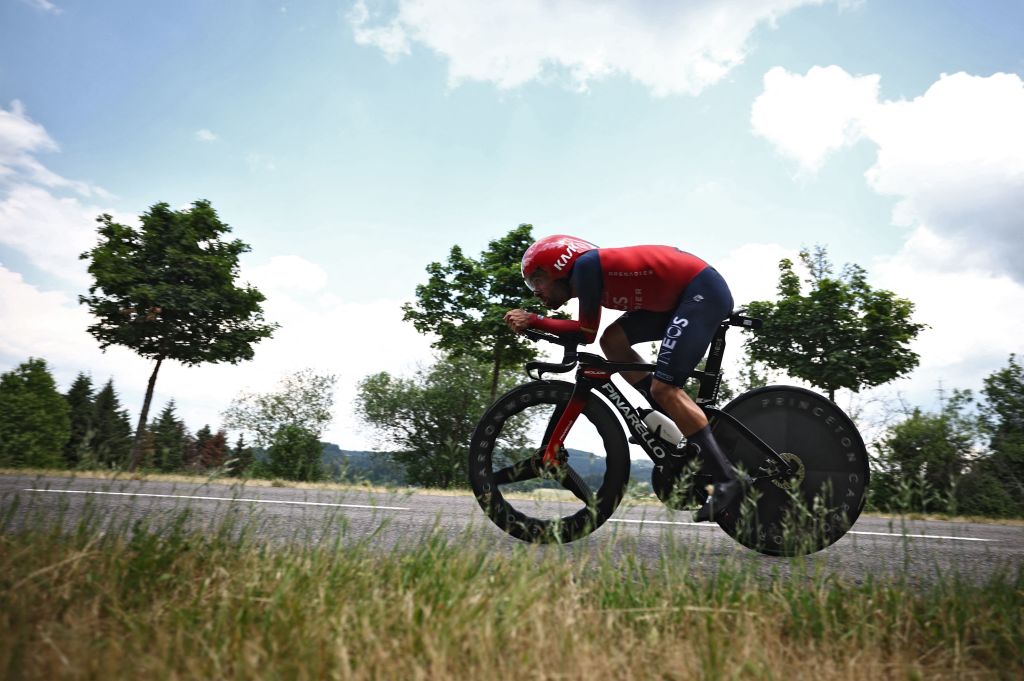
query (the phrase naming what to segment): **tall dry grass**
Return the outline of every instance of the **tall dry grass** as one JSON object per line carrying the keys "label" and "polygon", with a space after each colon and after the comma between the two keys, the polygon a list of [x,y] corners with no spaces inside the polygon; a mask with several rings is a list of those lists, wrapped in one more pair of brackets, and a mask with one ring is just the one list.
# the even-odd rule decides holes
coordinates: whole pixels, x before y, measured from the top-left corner
{"label": "tall dry grass", "polygon": [[231,518],[199,531],[185,509],[159,527],[136,522],[100,523],[101,517],[27,519],[15,500],[5,499],[0,528],[0,677],[7,679],[559,679],[843,679],[1020,678],[1024,670],[1024,573],[1007,571],[980,584],[949,575],[923,586],[894,578],[851,584],[823,573],[801,571],[797,562],[784,578],[725,561],[710,572],[697,573],[692,548],[669,543],[658,565],[645,565],[622,546],[593,557],[522,546],[503,552],[490,551],[469,535],[453,542],[433,533],[405,548],[386,551],[331,531],[285,544],[264,542],[254,534],[255,520]]}

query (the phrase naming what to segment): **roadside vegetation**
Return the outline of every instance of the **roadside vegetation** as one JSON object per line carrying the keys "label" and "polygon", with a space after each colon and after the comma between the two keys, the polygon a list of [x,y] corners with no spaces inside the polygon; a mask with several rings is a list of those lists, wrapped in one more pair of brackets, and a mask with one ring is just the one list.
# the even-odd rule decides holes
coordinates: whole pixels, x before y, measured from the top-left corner
{"label": "roadside vegetation", "polygon": [[[436,361],[407,377],[383,372],[363,376],[351,407],[380,452],[343,452],[322,437],[333,416],[336,376],[305,369],[283,378],[274,390],[259,394],[242,388],[221,415],[221,426],[188,427],[172,398],[149,418],[154,382],[164,359],[190,364],[245,361],[253,356],[253,346],[278,328],[262,319],[262,293],[237,281],[237,259],[249,246],[227,238],[231,231],[206,201],[197,201],[189,208],[174,210],[156,203],[135,228],[99,216],[98,245],[84,255],[94,282],[82,300],[97,321],[88,329],[102,347],[125,345],[155,363],[135,428],[112,380],[96,385],[90,375],[80,372],[65,392],[60,392],[44,358],[31,358],[0,376],[0,467],[92,471],[124,471],[305,482],[329,481],[453,489],[467,486],[467,446],[476,421],[497,394],[520,382],[522,362],[536,357],[538,348],[510,331],[501,321],[503,311],[516,307],[542,312],[524,284],[517,262],[534,237],[531,224],[518,225],[473,257],[454,244],[445,262],[428,263],[426,282],[416,287],[414,301],[403,306],[404,319],[435,339]],[[1024,518],[1024,368],[1013,354],[1006,365],[985,378],[981,396],[953,388],[935,413],[909,404],[885,405],[890,421],[871,429],[872,479],[866,509],[881,512]],[[865,269],[851,263],[835,270],[823,245],[801,251],[799,263],[781,260],[776,299],[749,302],[749,311],[770,321],[756,334],[746,335],[746,367],[727,390],[734,393],[774,381],[799,380],[834,397],[837,390],[855,392],[903,377],[919,363],[909,344],[924,327],[912,320],[913,302],[870,286]],[[650,484],[637,480],[637,496],[641,497]],[[166,274],[188,270],[187,278]]]}
{"label": "roadside vegetation", "polygon": [[854,679],[1019,678],[1024,669],[1019,646],[1024,637],[1024,574],[1019,566],[978,582],[955,575],[867,577],[858,584],[831,575],[812,560],[774,560],[771,572],[728,558],[698,572],[702,548],[667,542],[659,563],[643,566],[625,539],[595,554],[517,545],[497,550],[469,534],[451,541],[432,533],[399,549],[383,549],[348,537],[339,518],[328,522],[316,535],[273,544],[257,537],[258,519],[233,516],[211,527],[183,510],[158,525],[86,514],[77,522],[4,499],[0,544],[0,676],[9,679],[191,678],[398,679],[708,679],[731,678]]}

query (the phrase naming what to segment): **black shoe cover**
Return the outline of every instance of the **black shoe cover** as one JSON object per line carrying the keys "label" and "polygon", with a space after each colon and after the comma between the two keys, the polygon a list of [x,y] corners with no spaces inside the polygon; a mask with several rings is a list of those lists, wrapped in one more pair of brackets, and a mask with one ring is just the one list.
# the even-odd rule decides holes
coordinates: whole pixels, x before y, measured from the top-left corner
{"label": "black shoe cover", "polygon": [[715,484],[712,492],[703,505],[693,516],[693,522],[705,522],[719,519],[733,503],[742,490],[743,484],[739,478]]}

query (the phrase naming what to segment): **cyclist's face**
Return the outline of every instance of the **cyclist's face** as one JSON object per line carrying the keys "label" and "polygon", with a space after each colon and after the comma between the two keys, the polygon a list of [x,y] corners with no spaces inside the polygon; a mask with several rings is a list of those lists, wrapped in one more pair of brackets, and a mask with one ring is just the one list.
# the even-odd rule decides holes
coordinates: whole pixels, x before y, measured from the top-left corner
{"label": "cyclist's face", "polygon": [[546,278],[540,282],[536,282],[534,288],[534,293],[543,303],[549,309],[557,309],[564,305],[571,298],[571,290],[567,280],[558,280],[552,281]]}

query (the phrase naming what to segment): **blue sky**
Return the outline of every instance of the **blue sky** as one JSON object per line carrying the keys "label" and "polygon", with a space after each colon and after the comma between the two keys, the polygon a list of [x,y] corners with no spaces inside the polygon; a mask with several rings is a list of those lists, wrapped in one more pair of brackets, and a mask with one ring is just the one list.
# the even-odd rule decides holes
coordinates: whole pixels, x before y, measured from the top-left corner
{"label": "blue sky", "polygon": [[284,327],[249,363],[237,367],[165,368],[157,387],[156,407],[175,397],[192,428],[219,422],[219,413],[240,389],[266,389],[286,373],[307,366],[339,374],[338,418],[326,437],[348,448],[369,445],[351,416],[352,385],[370,370],[406,370],[430,357],[428,343],[400,321],[399,306],[424,278],[424,267],[457,243],[472,253],[521,222],[533,223],[538,234],[568,230],[602,245],[671,243],[703,255],[727,275],[740,301],[773,295],[777,260],[807,245],[826,244],[835,261],[862,264],[875,283],[913,299],[930,330],[918,343],[923,365],[913,376],[878,393],[930,407],[938,385],[975,388],[1013,352],[1023,351],[1024,271],[1013,256],[1024,243],[1024,84],[1024,50],[1019,45],[1024,3],[738,0],[714,3],[598,2],[496,3],[424,0],[389,2],[73,2],[66,0],[8,0],[0,4],[0,354],[0,371],[33,355],[47,357],[63,387],[82,369],[101,381],[113,375],[133,414],[140,403],[147,365],[125,351],[96,352],[74,298],[88,284],[75,253],[88,247],[95,215],[106,211],[128,220],[159,200],[179,207],[206,197],[252,248],[242,272],[269,294],[267,312]]}

